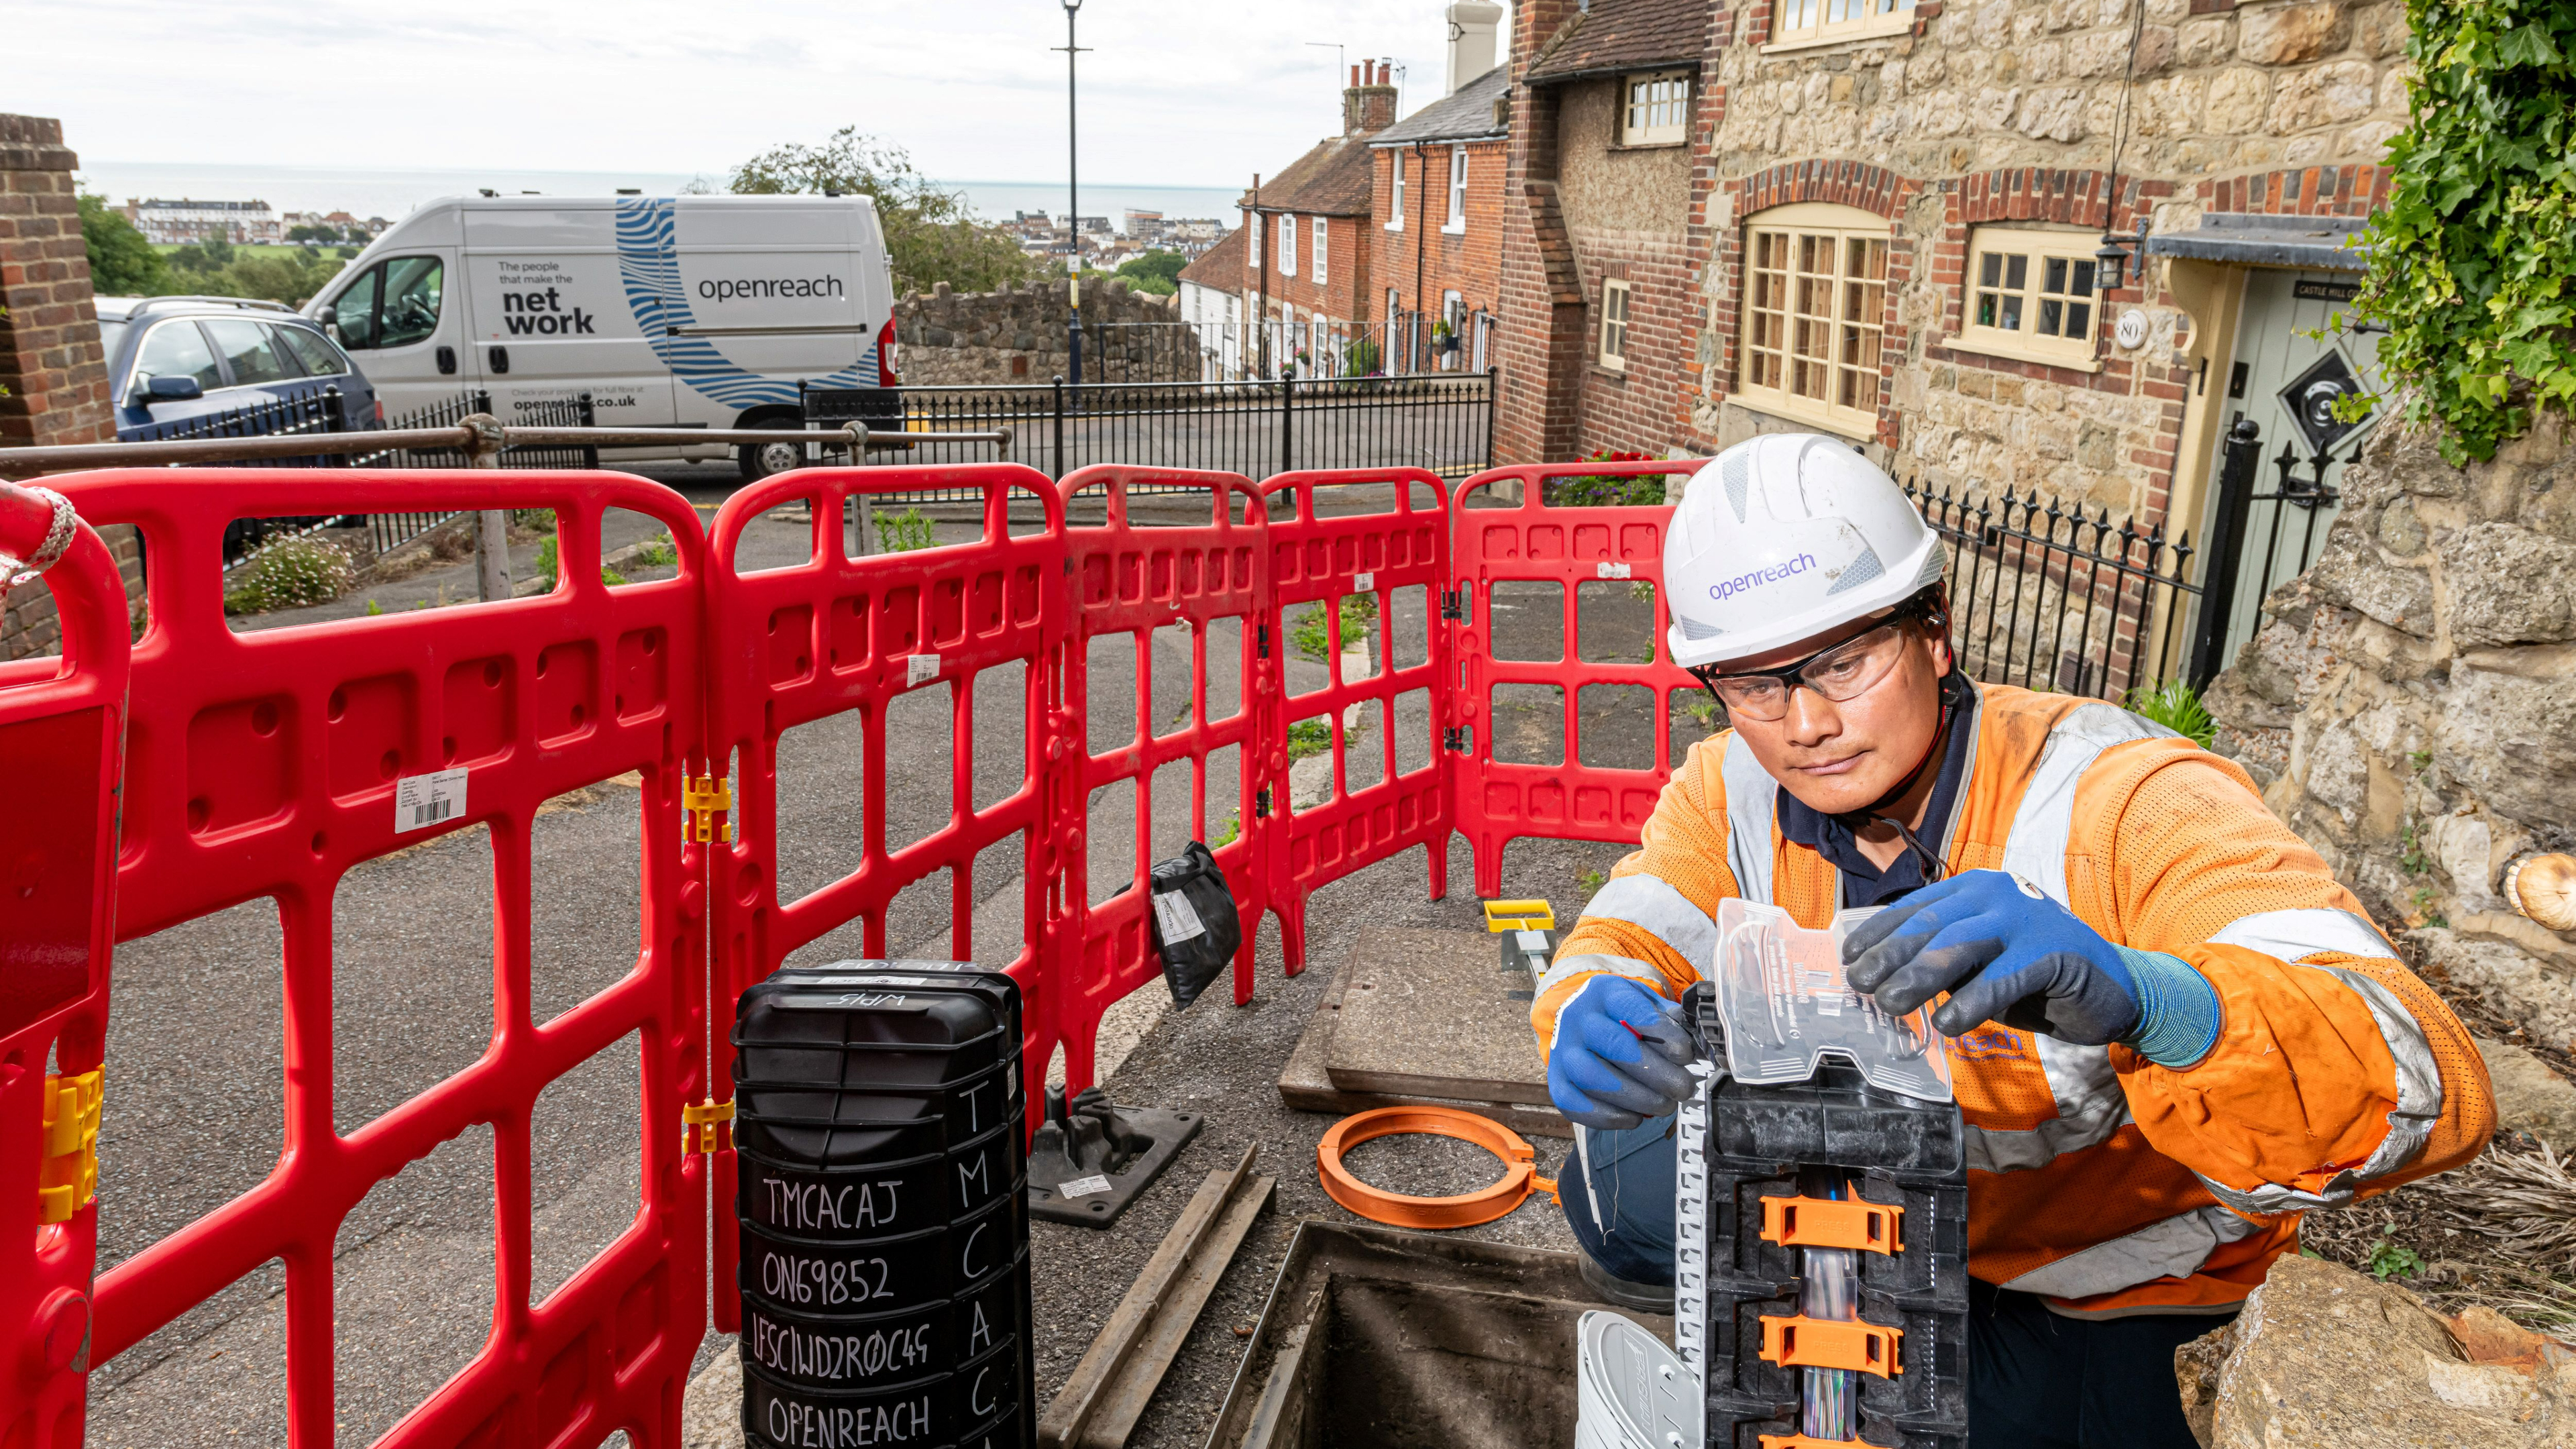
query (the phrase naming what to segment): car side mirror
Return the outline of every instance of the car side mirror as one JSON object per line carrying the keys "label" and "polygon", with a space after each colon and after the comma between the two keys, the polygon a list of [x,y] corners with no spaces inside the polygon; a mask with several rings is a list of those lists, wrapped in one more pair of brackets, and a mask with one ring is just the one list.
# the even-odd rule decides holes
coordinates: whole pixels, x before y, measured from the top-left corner
{"label": "car side mirror", "polygon": [[149,379],[146,392],[153,401],[175,401],[200,399],[204,394],[200,383],[192,376],[160,376]]}

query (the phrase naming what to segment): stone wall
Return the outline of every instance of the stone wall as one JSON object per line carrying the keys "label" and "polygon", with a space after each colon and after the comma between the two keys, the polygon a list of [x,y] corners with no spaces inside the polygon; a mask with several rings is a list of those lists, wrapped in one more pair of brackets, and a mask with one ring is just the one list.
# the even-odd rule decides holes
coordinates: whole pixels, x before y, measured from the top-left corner
{"label": "stone wall", "polygon": [[[1833,200],[1887,217],[1893,246],[1883,355],[1888,375],[1877,438],[1893,471],[1938,487],[2033,490],[2151,518],[2163,517],[2183,446],[2185,403],[2195,361],[2191,297],[2160,260],[2104,306],[2096,371],[1955,350],[1970,229],[1993,223],[2130,231],[2143,219],[2158,233],[2193,229],[2208,210],[2365,215],[2386,177],[2377,162],[2405,116],[2405,34],[2400,1],[2290,0],[2146,0],[2121,146],[2115,158],[2135,12],[2126,0],[1923,0],[1912,31],[1871,41],[1764,54],[1773,4],[1738,0],[1708,80],[1722,97],[1707,147],[1715,176],[1702,287],[1713,316],[1700,350],[1703,384],[1683,401],[1688,434],[1703,448],[1728,444],[1767,425],[1732,399],[1740,368],[1738,298],[1743,222],[1784,201]],[[2134,351],[2114,345],[2107,322],[2132,306],[2148,314],[2148,340]]]}
{"label": "stone wall", "polygon": [[2373,904],[2408,924],[2429,965],[2556,1046],[2576,1041],[2576,944],[2512,912],[2498,896],[2501,870],[2521,852],[2576,847],[2576,462],[2565,417],[2550,415],[2487,464],[2450,468],[2429,441],[2385,426],[2343,478],[2343,507],[2314,566],[2266,600],[2258,632],[2208,694],[2223,731],[2219,742],[2265,785],[2267,802]]}
{"label": "stone wall", "polygon": [[[58,120],[0,114],[0,447],[64,445],[113,441],[115,423],[74,188],[77,155],[64,145]],[[55,604],[41,582],[12,591],[0,609],[0,660],[50,652],[60,646]],[[118,527],[102,536],[126,573],[129,594],[140,600],[142,548],[131,527]]]}
{"label": "stone wall", "polygon": [[[1058,278],[985,293],[953,293],[945,282],[900,300],[897,310],[901,381],[910,386],[1042,384],[1069,372],[1068,330],[1070,305],[1067,282]],[[1176,299],[1132,291],[1124,278],[1086,279],[1082,290],[1086,379],[1119,378],[1125,368],[1154,366],[1153,378],[1193,379],[1196,371],[1171,371],[1165,359],[1194,367],[1195,349],[1172,346],[1180,331]],[[1122,330],[1139,324],[1159,324],[1151,332]]]}

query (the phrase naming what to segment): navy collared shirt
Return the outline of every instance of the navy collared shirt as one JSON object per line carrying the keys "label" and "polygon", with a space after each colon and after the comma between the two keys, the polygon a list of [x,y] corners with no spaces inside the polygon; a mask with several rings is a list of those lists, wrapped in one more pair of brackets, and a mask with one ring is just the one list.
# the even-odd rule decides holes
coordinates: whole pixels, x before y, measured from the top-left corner
{"label": "navy collared shirt", "polygon": [[[1918,855],[1909,849],[1884,871],[1860,850],[1853,829],[1842,818],[1821,813],[1803,804],[1783,786],[1776,793],[1776,814],[1784,839],[1816,850],[1841,873],[1843,908],[1888,904],[1928,884]],[[1955,695],[1941,767],[1916,839],[1937,855],[1942,851],[1953,810],[1971,764],[1979,694],[1954,665],[1943,686]]]}

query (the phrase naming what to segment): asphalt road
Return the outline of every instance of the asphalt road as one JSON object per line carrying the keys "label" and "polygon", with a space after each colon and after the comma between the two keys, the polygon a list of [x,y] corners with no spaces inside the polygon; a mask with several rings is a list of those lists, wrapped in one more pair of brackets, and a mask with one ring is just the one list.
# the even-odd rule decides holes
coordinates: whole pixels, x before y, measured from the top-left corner
{"label": "asphalt road", "polygon": [[[284,1065],[280,936],[275,906],[260,900],[122,946],[117,956],[101,1146],[101,1268],[112,1266],[257,1183],[279,1160]],[[1238,1344],[1297,1213],[1331,1212],[1307,1165],[1323,1119],[1282,1111],[1270,1086],[1329,971],[1283,976],[1274,924],[1262,925],[1261,995],[1238,1011],[1216,990],[1188,1014],[1170,1014],[1156,985],[1124,1002],[1104,1031],[1104,1061],[1125,1057],[1111,1084],[1122,1100],[1206,1106],[1211,1128],[1116,1233],[1040,1230],[1041,1380],[1058,1383],[1204,1170],[1258,1139],[1282,1184],[1281,1208],[1256,1234],[1176,1367],[1174,1404],[1213,1406]],[[354,1128],[474,1061],[488,1041],[492,997],[490,859],[479,827],[356,867],[335,896],[334,1075],[339,1126]],[[478,1353],[492,1320],[491,1134],[477,1128],[377,1187],[340,1229],[335,1273],[339,1442],[370,1443]],[[269,1264],[94,1373],[90,1441],[110,1449],[284,1441],[283,1269]],[[793,898],[853,869],[868,813],[880,811],[890,846],[916,840],[946,822],[953,741],[944,687],[907,694],[888,712],[886,799],[864,799],[855,715],[793,729],[780,742],[779,885]],[[540,1021],[577,1003],[632,968],[637,939],[639,816],[634,790],[612,783],[557,800],[536,822],[533,994]],[[535,1295],[541,1300],[631,1220],[638,1194],[637,1056],[612,1050],[549,1087],[534,1118]],[[1454,846],[1449,900],[1426,901],[1420,850],[1327,887],[1309,906],[1312,961],[1329,968],[1358,923],[1475,925],[1466,852]],[[973,679],[973,805],[991,804],[1022,784],[1021,671],[1014,665]],[[1206,820],[1192,819],[1186,769],[1152,781],[1149,860],[1222,832],[1240,781],[1230,755],[1211,762]],[[1581,907],[1583,873],[1607,868],[1618,848],[1525,840],[1506,852],[1511,893],[1554,896],[1567,920]],[[971,946],[977,956],[1009,954],[1022,938],[1017,841],[989,849],[973,864]],[[313,610],[242,621],[250,628],[443,602],[472,597],[470,558]],[[1134,711],[1136,647],[1126,637],[1096,641],[1087,666],[1093,751],[1116,747]],[[1457,1190],[1479,1179],[1480,1163],[1440,1144],[1407,1139],[1373,1146],[1357,1165],[1411,1191]],[[1133,877],[1134,784],[1122,781],[1091,800],[1091,896],[1102,899]],[[897,896],[886,935],[900,953],[949,954],[950,893],[937,877]],[[1187,717],[1191,634],[1166,627],[1149,635],[1151,717],[1159,734]],[[1615,699],[1581,702],[1582,754],[1652,747],[1651,719]],[[1622,585],[1583,600],[1581,643],[1635,635],[1651,608]],[[745,534],[744,568],[791,563],[807,545],[803,520],[770,515]],[[1496,629],[1512,649],[1541,650],[1558,628],[1553,608],[1496,607]],[[651,468],[709,512],[735,485],[730,464]],[[1209,697],[1218,716],[1239,705],[1236,632],[1211,630]],[[1349,721],[1344,770],[1357,783],[1382,775],[1384,748],[1373,716]],[[1415,694],[1397,712],[1398,768],[1429,763],[1427,697]],[[1519,1241],[1562,1243],[1564,1228],[1542,1201],[1488,1230]],[[1195,1408],[1150,1413],[1136,1443],[1178,1444],[1204,1428]],[[1562,730],[1550,707],[1515,717],[1502,738],[1540,753]],[[1399,662],[1413,655],[1425,621],[1411,599],[1389,620]],[[795,960],[861,954],[854,926],[807,946]],[[1325,665],[1288,651],[1291,698],[1321,683]],[[1331,788],[1327,754],[1301,765],[1294,796]],[[971,524],[939,523],[941,542],[971,538]]]}

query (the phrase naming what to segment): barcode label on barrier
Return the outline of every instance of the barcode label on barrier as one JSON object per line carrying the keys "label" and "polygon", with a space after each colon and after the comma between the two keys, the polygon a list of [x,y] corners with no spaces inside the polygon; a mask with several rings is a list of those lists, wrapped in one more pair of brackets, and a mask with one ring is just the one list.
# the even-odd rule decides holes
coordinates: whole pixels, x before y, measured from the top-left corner
{"label": "barcode label on barrier", "polygon": [[1152,892],[1151,899],[1163,943],[1174,944],[1205,934],[1205,927],[1194,908],[1181,891]]}
{"label": "barcode label on barrier", "polygon": [[1374,590],[1374,572],[1363,571],[1356,573],[1354,580],[1354,592],[1370,592]]}
{"label": "barcode label on barrier", "polygon": [[1107,1193],[1112,1190],[1112,1184],[1107,1176],[1093,1175],[1066,1181],[1057,1188],[1060,1197],[1071,1199]]}
{"label": "barcode label on barrier", "polygon": [[1596,565],[1596,576],[1601,579],[1628,579],[1632,577],[1632,566],[1626,563],[1604,561]]}
{"label": "barcode label on barrier", "polygon": [[456,817],[465,810],[468,770],[460,768],[426,774],[403,777],[397,781],[394,830],[397,834],[430,827]]}
{"label": "barcode label on barrier", "polygon": [[916,686],[937,676],[940,671],[940,655],[935,653],[917,653],[907,657],[907,687]]}

